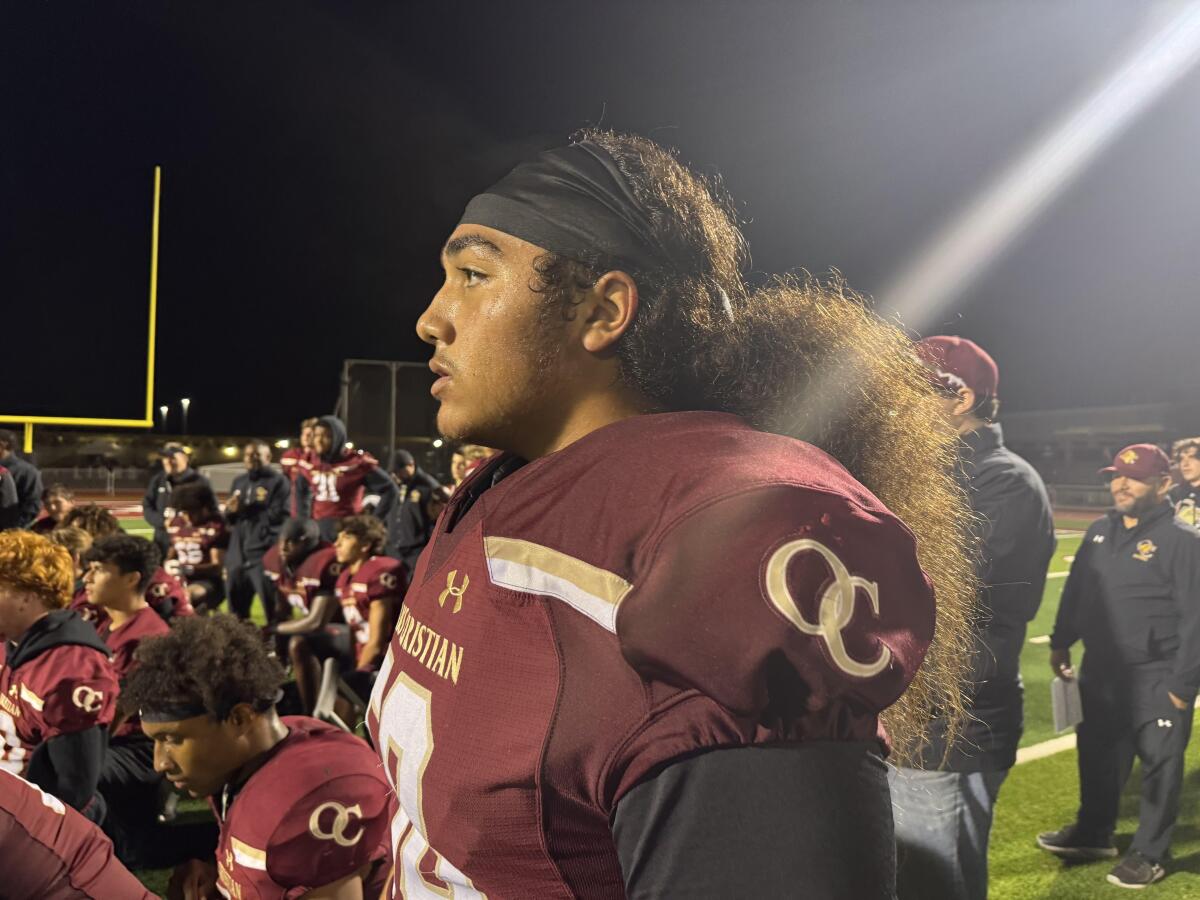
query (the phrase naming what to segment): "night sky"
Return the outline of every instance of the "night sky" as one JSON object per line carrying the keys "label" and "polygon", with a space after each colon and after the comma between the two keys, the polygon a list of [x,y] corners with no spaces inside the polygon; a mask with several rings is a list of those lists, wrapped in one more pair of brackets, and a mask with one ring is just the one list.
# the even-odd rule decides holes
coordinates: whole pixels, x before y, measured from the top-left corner
{"label": "night sky", "polygon": [[[673,146],[702,172],[721,172],[747,225],[755,281],[771,270],[837,268],[861,291],[877,293],[963,203],[1113,66],[1156,3],[885,2],[455,3],[47,3],[5,3],[0,14],[0,245],[4,348],[0,412],[138,417],[142,409],[152,166],[164,166],[156,404],[192,397],[192,432],[284,433],[302,416],[332,411],[343,357],[427,360],[412,325],[440,281],[437,251],[468,198],[524,156],[590,124],[640,132]],[[1129,402],[1181,395],[1200,367],[1200,73],[1194,70],[1100,157],[997,262],[925,330],[967,334],[991,350],[1001,367],[1001,397],[1009,410]]]}

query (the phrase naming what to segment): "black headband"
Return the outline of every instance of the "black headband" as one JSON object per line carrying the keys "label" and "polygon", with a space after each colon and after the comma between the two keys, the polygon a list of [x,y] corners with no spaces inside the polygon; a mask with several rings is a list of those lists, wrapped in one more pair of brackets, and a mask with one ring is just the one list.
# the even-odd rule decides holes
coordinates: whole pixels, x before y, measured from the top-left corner
{"label": "black headband", "polygon": [[516,166],[508,175],[469,202],[459,224],[474,224],[493,228],[554,253],[577,260],[599,252],[642,272],[661,267],[673,257],[612,156],[596,143],[586,140],[550,150]]}
{"label": "black headband", "polygon": [[[172,703],[164,703],[138,709],[141,720],[153,723],[174,722],[205,715],[224,722],[231,710],[225,710],[224,714],[217,714],[210,710],[202,703],[198,701],[183,700]],[[285,693],[280,688],[270,700],[260,700],[252,704],[252,708],[258,713],[265,713],[282,700]]]}

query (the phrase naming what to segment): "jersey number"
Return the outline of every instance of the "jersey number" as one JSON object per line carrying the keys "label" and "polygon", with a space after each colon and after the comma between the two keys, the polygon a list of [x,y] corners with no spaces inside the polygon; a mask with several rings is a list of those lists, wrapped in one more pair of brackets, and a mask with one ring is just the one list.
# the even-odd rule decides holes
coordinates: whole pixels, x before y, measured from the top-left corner
{"label": "jersey number", "polygon": [[17,732],[13,718],[7,713],[0,710],[0,767],[14,774],[21,774],[24,769],[27,752]]}
{"label": "jersey number", "polygon": [[[422,780],[434,748],[431,711],[431,693],[401,672],[383,700],[379,715],[379,733],[390,777],[399,802],[399,808],[393,821],[391,834],[396,868],[396,896],[412,900],[444,900],[447,896],[466,900],[486,900],[486,896],[474,888],[467,877],[429,845],[422,806]],[[386,666],[380,677],[381,683],[386,683]]]}
{"label": "jersey number", "polygon": [[180,564],[197,565],[204,563],[203,553],[200,541],[180,540],[175,543],[176,558]]}
{"label": "jersey number", "polygon": [[338,502],[340,498],[337,489],[337,476],[331,472],[315,472],[314,477],[315,500],[321,502]]}

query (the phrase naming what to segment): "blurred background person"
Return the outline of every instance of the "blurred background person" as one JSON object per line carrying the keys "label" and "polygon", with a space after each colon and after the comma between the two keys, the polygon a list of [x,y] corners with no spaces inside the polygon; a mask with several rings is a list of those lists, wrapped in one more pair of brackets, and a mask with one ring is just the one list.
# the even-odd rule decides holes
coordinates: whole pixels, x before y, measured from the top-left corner
{"label": "blurred background person", "polygon": [[456,489],[465,477],[467,461],[460,446],[451,453],[450,464],[451,490]]}
{"label": "blurred background person", "polygon": [[280,458],[281,470],[288,480],[291,490],[289,505],[289,515],[298,516],[300,508],[307,508],[307,501],[302,498],[301,493],[308,483],[300,477],[301,468],[309,462],[311,457],[313,433],[318,421],[317,417],[310,417],[301,422],[298,444],[285,450]]}
{"label": "blurred background person", "polygon": [[20,506],[14,478],[7,468],[0,466],[0,530],[19,528],[20,512]]}
{"label": "blurred background person", "polygon": [[336,535],[340,519],[366,512],[387,523],[396,505],[397,487],[371,454],[348,446],[345,426],[337,416],[322,416],[313,430],[313,451],[309,463],[300,466],[300,477],[307,481],[304,489],[307,506],[299,506],[300,514],[316,521],[324,540],[332,540]]}
{"label": "blurred background person", "polygon": [[437,480],[419,467],[411,453],[402,449],[396,452],[396,469],[393,475],[398,487],[397,506],[388,523],[387,554],[397,559],[404,561],[410,573],[420,551],[428,541],[431,524],[426,516],[427,500],[432,496],[447,493]]}
{"label": "blurred background person", "polygon": [[1200,437],[1192,437],[1175,442],[1172,447],[1172,457],[1180,476],[1177,483],[1168,491],[1168,499],[1174,509],[1176,517],[1185,524],[1200,530],[1200,512],[1197,508],[1200,503]]}
{"label": "blurred background person", "polygon": [[161,470],[152,475],[143,499],[143,516],[154,529],[154,540],[164,559],[169,555],[170,541],[167,532],[167,525],[175,513],[172,497],[175,488],[185,484],[200,483],[211,486],[205,477],[191,468],[189,454],[182,444],[172,442],[163,446],[161,453]]}
{"label": "blurred background person", "polygon": [[199,612],[211,612],[225,599],[224,562],[230,540],[228,526],[220,512],[215,495],[207,482],[194,481],[182,484],[174,490],[172,502],[177,506],[176,516],[166,526],[171,543],[166,569],[185,583],[192,606]]}
{"label": "blurred background person", "polygon": [[935,721],[918,767],[894,769],[892,789],[897,844],[897,895],[902,900],[941,897],[986,900],[988,844],[996,797],[1015,759],[1023,728],[1023,689],[1019,666],[1027,625],[1040,607],[1048,567],[1056,544],[1050,500],[1042,480],[1030,464],[1005,446],[998,418],[998,368],[991,356],[974,342],[955,336],[930,336],[916,346],[942,391],[945,421],[960,437],[958,478],[977,517],[981,540],[976,572],[981,586],[964,734],[948,748],[944,721]]}
{"label": "blurred background person", "polygon": [[45,534],[62,525],[68,515],[75,506],[75,495],[67,486],[60,483],[55,483],[46,488],[42,495],[42,504],[46,514],[35,521],[29,529],[35,532]]}
{"label": "blurred background person", "polygon": [[19,510],[17,517],[17,527],[28,528],[37,518],[39,512],[43,487],[40,471],[33,463],[17,455],[19,444],[18,436],[12,430],[0,429],[0,466],[4,467],[12,476],[17,494]]}
{"label": "blurred background person", "polygon": [[268,621],[274,621],[276,606],[273,584],[263,575],[262,556],[276,543],[281,527],[287,518],[291,491],[287,477],[271,467],[271,448],[264,440],[253,440],[243,446],[243,462],[247,471],[235,479],[225,507],[225,517],[231,529],[230,543],[226,559],[226,576],[231,611],[241,618],[248,618],[254,595],[258,595]]}

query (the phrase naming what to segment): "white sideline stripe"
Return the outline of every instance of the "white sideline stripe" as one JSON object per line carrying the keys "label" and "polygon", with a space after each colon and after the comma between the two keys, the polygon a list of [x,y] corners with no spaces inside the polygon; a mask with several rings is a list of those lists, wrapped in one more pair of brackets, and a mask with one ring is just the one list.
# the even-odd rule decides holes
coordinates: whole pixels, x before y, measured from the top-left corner
{"label": "white sideline stripe", "polygon": [[[1016,765],[1018,765],[1047,757],[1069,749],[1073,749],[1076,745],[1076,733],[1070,733],[1027,747],[1018,749],[1016,756]],[[1194,704],[1194,708],[1200,708],[1200,696],[1198,696]]]}
{"label": "white sideline stripe", "polygon": [[1082,530],[1070,530],[1066,529],[1060,530],[1056,529],[1054,534],[1058,537],[1071,537],[1080,536],[1086,533]]}

